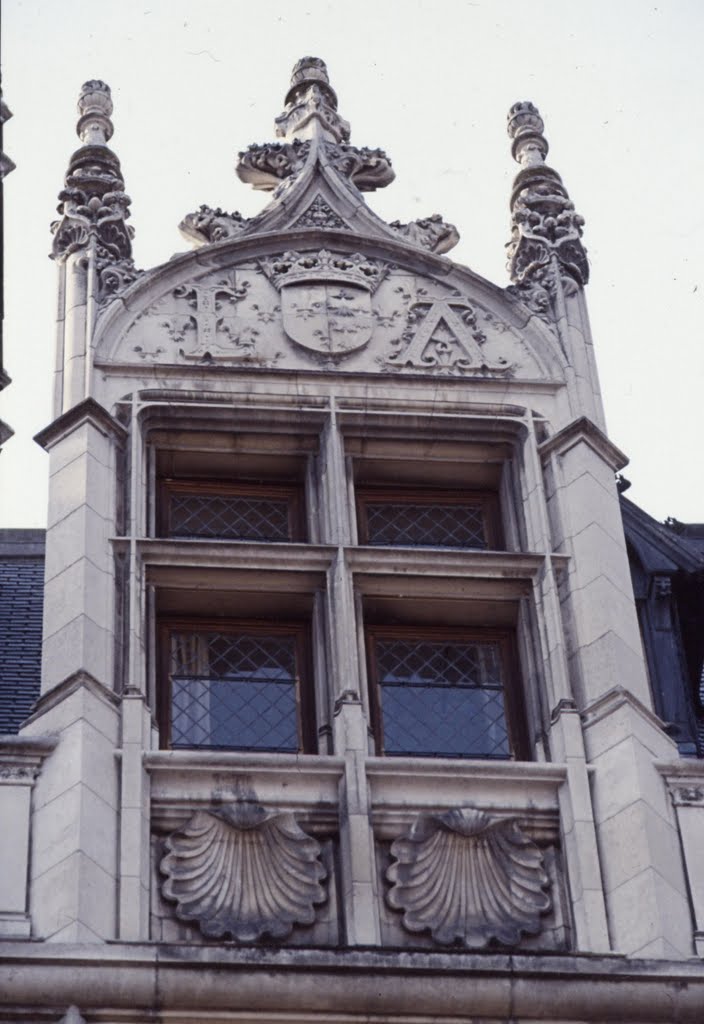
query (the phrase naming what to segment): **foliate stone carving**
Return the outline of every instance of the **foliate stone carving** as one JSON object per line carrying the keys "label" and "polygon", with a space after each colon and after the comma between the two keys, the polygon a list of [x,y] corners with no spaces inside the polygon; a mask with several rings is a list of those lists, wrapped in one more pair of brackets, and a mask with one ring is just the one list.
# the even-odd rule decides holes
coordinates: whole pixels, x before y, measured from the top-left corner
{"label": "foliate stone carving", "polygon": [[229,213],[219,208],[212,208],[204,204],[197,211],[187,214],[179,224],[179,230],[186,239],[197,246],[214,243],[237,236],[243,232],[250,222],[237,211]]}
{"label": "foliate stone carving", "polygon": [[390,184],[395,178],[395,173],[392,168],[391,162],[384,150],[378,148],[358,147],[347,144],[328,144],[324,147],[328,162],[341,174],[351,180],[361,192],[370,192]]}
{"label": "foliate stone carving", "polygon": [[172,291],[173,298],[184,300],[188,312],[184,315],[174,315],[161,322],[161,326],[172,342],[178,346],[179,353],[185,360],[212,362],[252,361],[259,331],[250,324],[241,322],[237,316],[237,306],[249,293],[249,282],[243,281],[239,286],[225,280],[210,285],[190,284],[180,285]]}
{"label": "foliate stone carving", "polygon": [[368,258],[358,253],[347,255],[321,250],[316,253],[303,253],[292,251],[261,261],[262,270],[280,292],[283,325],[288,337],[309,351],[328,356],[341,357],[361,348],[371,339],[373,325],[371,296],[387,272],[389,267],[381,261]]}
{"label": "foliate stone carving", "polygon": [[267,935],[277,939],[287,938],[296,924],[311,925],[315,918],[315,906],[325,901],[326,894],[322,884],[327,872],[320,860],[320,845],[299,827],[292,813],[267,812],[262,806],[243,801],[208,811],[197,811],[185,825],[168,837],[165,843],[167,853],[159,865],[166,878],[161,889],[165,899],[176,902],[176,916],[183,921],[196,921],[205,937],[218,938],[228,935],[240,942],[256,941]]}
{"label": "foliate stone carving", "polygon": [[300,172],[304,165],[310,150],[310,141],[295,139],[290,143],[270,143],[250,145],[247,150],[240,153],[236,171],[241,180],[251,185],[256,189],[266,191],[274,191],[283,179],[294,177]]}
{"label": "foliate stone carving", "polygon": [[671,789],[671,794],[674,806],[699,806],[704,807],[704,785],[690,785],[688,786],[677,786]]}
{"label": "foliate stone carving", "polygon": [[392,884],[386,895],[391,907],[402,912],[404,927],[411,932],[429,931],[435,941],[441,944],[461,943],[472,948],[483,948],[493,939],[509,946],[516,946],[523,934],[537,934],[541,929],[540,917],[550,909],[551,901],[546,889],[549,883],[540,851],[513,820],[491,818],[479,809],[468,807],[437,814],[419,815],[407,835],[395,840],[390,849],[395,862],[388,868],[387,877]]}
{"label": "foliate stone carving", "polygon": [[292,226],[294,228],[308,227],[322,229],[349,230],[348,226],[344,220],[338,216],[325,200],[318,194],[304,213],[296,220]]}
{"label": "foliate stone carving", "polygon": [[407,314],[407,327],[398,343],[404,347],[387,358],[388,366],[408,367],[458,373],[470,372],[484,375],[503,376],[512,372],[512,365],[503,356],[496,360],[488,360],[482,350],[487,335],[478,327],[476,310],[461,296],[437,298],[428,296],[410,304]]}
{"label": "foliate stone carving", "polygon": [[411,244],[438,254],[443,254],[449,251],[459,242],[460,236],[454,225],[445,222],[439,214],[404,224],[399,221],[391,222],[390,227]]}
{"label": "foliate stone carving", "polygon": [[285,100],[285,108],[282,114],[276,118],[276,135],[288,140],[297,137],[301,138],[303,133],[310,130],[311,122],[318,122],[326,138],[339,142],[348,142],[350,134],[350,125],[337,112],[337,97],[329,82],[326,65],[321,59],[313,57],[303,57],[293,68],[290,87]]}
{"label": "foliate stone carving", "polygon": [[134,231],[126,222],[130,215],[130,198],[125,192],[118,157],[106,146],[114,131],[111,120],[112,106],[109,86],[100,81],[91,81],[84,84],[78,102],[79,119],[76,130],[83,144],[71,157],[64,188],[59,195],[58,213],[61,217],[50,226],[54,236],[51,256],[61,261],[76,251],[88,248],[92,238],[113,261],[131,259],[131,241]]}
{"label": "foliate stone carving", "polygon": [[530,102],[514,104],[508,114],[508,132],[513,141],[512,154],[522,167],[515,179],[511,200],[512,229],[508,250],[508,268],[515,287],[513,293],[541,315],[548,313],[557,288],[566,285],[569,294],[588,282],[589,270],[585,248],[581,242],[584,219],[577,214],[559,174],[544,163],[548,150],[548,144],[543,134],[544,126],[538,111]]}

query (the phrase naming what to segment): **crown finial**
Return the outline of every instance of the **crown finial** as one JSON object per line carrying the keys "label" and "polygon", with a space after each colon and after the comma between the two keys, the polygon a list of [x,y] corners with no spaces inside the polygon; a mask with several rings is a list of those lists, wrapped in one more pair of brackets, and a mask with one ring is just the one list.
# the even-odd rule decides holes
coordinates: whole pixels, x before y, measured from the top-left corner
{"label": "crown finial", "polygon": [[512,238],[508,245],[508,268],[517,293],[540,313],[549,316],[559,282],[569,292],[588,283],[589,269],[585,249],[581,241],[583,218],[577,214],[559,174],[544,163],[549,148],[544,134],[544,123],[536,106],[526,100],[513,105],[508,114],[507,130],[512,142],[512,155],[521,167],[514,181],[511,199]]}

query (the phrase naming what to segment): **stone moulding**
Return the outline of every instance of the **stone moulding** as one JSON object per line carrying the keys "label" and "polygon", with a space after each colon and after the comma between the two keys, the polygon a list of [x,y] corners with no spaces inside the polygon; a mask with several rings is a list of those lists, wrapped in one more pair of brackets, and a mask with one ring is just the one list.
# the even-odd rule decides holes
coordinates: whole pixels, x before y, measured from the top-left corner
{"label": "stone moulding", "polygon": [[185,825],[170,835],[165,842],[167,852],[159,867],[167,877],[162,886],[163,898],[176,902],[176,916],[182,921],[196,921],[205,938],[219,938],[229,936],[240,942],[254,942],[266,935],[282,940],[290,934],[295,924],[311,925],[315,918],[315,905],[326,901],[326,892],[321,884],[327,873],[320,860],[320,845],[300,829],[292,813],[271,812],[249,801],[238,801],[217,809],[197,811]]}
{"label": "stone moulding", "polygon": [[485,813],[469,806],[439,814],[420,814],[406,836],[394,840],[390,852],[395,861],[386,872],[391,885],[386,900],[392,908],[403,912],[403,926],[410,932],[430,931],[435,942],[446,945],[458,942],[470,948],[482,948],[494,939],[508,946],[516,946],[523,934],[537,934],[541,928],[540,916],[550,910],[551,900],[545,889],[549,883],[543,865],[541,852],[512,819],[492,819]]}

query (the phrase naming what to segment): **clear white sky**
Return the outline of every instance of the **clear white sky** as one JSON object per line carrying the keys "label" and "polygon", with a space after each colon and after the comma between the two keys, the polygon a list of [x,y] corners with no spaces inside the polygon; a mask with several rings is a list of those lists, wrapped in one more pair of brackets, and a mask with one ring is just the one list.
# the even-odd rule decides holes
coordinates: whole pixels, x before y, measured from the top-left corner
{"label": "clear white sky", "polygon": [[503,247],[509,236],[508,197],[514,172],[505,129],[506,110],[517,99],[530,99],[541,108],[551,149],[548,161],[561,173],[579,212],[586,218],[585,239],[593,269],[588,298],[611,439],[630,455],[630,497],[659,519],[671,514],[684,521],[704,521],[704,483],[701,466],[704,413],[704,153],[701,128],[704,91],[704,3],[698,0],[387,0],[328,2],[324,0],[3,0],[2,50],[4,98],[15,116],[5,126],[5,149],[18,166],[5,182],[5,364],[15,382],[0,396],[1,416],[17,431],[0,456],[0,526],[45,525],[47,457],[30,438],[50,421],[55,268],[49,259],[49,228],[70,153],[77,147],[75,103],[83,81],[102,77],[112,88],[115,107],[113,147],[120,158],[132,203],[136,262],[147,268],[188,247],[175,228],[184,214],[204,203],[253,215],[266,199],[238,181],[234,173],[235,154],[253,141],[271,141],[293,63],[307,53],[325,58],[355,143],[387,149],[398,180],[369,201],[384,218],[407,220],[438,211],[457,225],[463,238],[451,256],[499,284],[507,284]]}

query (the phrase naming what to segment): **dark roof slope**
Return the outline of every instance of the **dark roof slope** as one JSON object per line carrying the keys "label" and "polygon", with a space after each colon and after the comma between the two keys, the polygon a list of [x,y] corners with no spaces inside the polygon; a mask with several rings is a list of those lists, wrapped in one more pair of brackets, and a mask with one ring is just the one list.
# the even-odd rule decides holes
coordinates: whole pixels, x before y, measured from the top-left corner
{"label": "dark roof slope", "polygon": [[23,720],[28,716],[39,694],[40,682],[44,571],[45,530],[30,529],[0,530],[0,734],[16,733]]}

